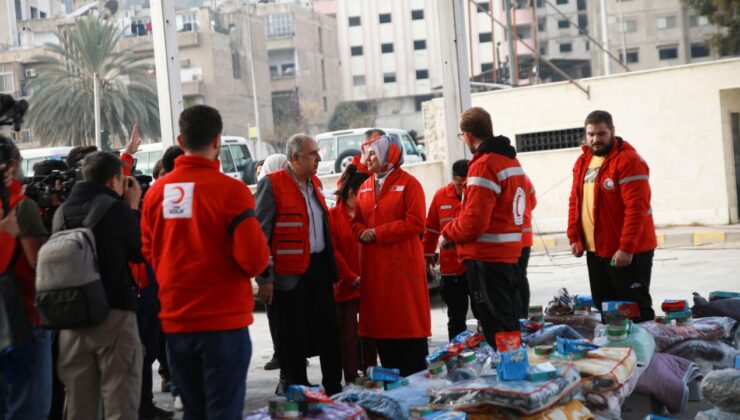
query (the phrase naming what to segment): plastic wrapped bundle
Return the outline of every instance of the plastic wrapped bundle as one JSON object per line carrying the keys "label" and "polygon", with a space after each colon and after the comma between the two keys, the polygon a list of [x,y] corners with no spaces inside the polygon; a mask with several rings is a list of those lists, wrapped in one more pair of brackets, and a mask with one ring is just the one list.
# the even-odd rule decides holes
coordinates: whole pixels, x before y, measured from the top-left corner
{"label": "plastic wrapped bundle", "polygon": [[646,370],[640,377],[637,385],[636,392],[649,396],[662,404],[673,414],[683,413],[686,409],[690,392],[689,385],[697,381],[701,380],[702,376],[697,365],[689,360],[666,353],[656,353]]}
{"label": "plastic wrapped bundle", "polygon": [[580,375],[572,364],[564,364],[557,367],[558,371],[558,377],[549,381],[543,382],[517,381],[500,381],[497,376],[484,376],[441,389],[430,390],[430,404],[454,407],[454,408],[473,407],[483,404],[491,404],[513,410],[520,414],[530,415],[547,409],[557,404],[570,401],[574,395],[578,393],[580,382]]}
{"label": "plastic wrapped bundle", "polygon": [[530,347],[554,343],[558,337],[573,339],[582,339],[584,337],[571,327],[567,325],[556,325],[551,327],[545,328],[527,336],[521,339]]}
{"label": "plastic wrapped bundle", "polygon": [[607,391],[619,388],[623,384],[632,376],[635,370],[637,359],[631,347],[602,347],[596,350],[589,351],[584,359],[576,360],[573,362],[584,378],[582,384],[585,391]]}
{"label": "plastic wrapped bundle", "polygon": [[737,321],[740,321],[740,298],[721,299],[710,302],[697,293],[693,293],[693,297],[694,305],[691,309],[694,317],[698,318],[718,316],[732,318]]}
{"label": "plastic wrapped bundle", "polygon": [[725,369],[711,372],[705,376],[702,382],[702,390],[706,399],[722,411],[740,414],[740,369]]}
{"label": "plastic wrapped bundle", "polygon": [[740,414],[725,412],[716,408],[709,410],[700,412],[696,414],[695,420],[740,420]]}
{"label": "plastic wrapped bundle", "polygon": [[545,310],[545,315],[566,315],[573,314],[576,301],[576,296],[570,295],[565,287],[558,290],[558,295],[553,298],[548,304]]}
{"label": "plastic wrapped bundle", "polygon": [[545,322],[550,322],[556,325],[568,325],[585,338],[592,339],[594,336],[594,332],[596,327],[601,324],[600,314],[597,311],[586,315],[545,315]]}
{"label": "plastic wrapped bundle", "polygon": [[349,403],[354,404],[362,408],[368,413],[383,416],[390,419],[405,418],[401,407],[399,403],[382,392],[366,391],[358,389],[349,389],[333,397],[334,400],[340,403]]}
{"label": "plastic wrapped bundle", "polygon": [[636,355],[638,363],[645,366],[649,364],[654,354],[656,345],[653,337],[646,331],[637,325],[633,325],[628,337],[626,340],[618,341],[610,341],[607,336],[607,326],[601,325],[597,327],[595,334],[594,344],[611,347],[631,347],[634,351]]}
{"label": "plastic wrapped bundle", "polygon": [[670,354],[687,359],[697,364],[703,373],[707,373],[716,368],[724,369],[733,366],[735,355],[739,354],[735,348],[725,343],[717,341],[693,340],[689,340],[677,343],[664,350],[664,353]]}
{"label": "plastic wrapped bundle", "polygon": [[647,330],[654,338],[656,342],[656,350],[660,352],[675,343],[687,340],[695,339],[712,341],[730,337],[736,322],[733,319],[725,317],[709,317],[694,319],[690,324],[674,325],[667,325],[656,323],[651,321],[638,324],[643,328]]}
{"label": "plastic wrapped bundle", "polygon": [[[342,419],[353,420],[365,420],[369,419],[366,411],[356,404],[348,403],[337,403],[328,405],[320,410],[302,415],[301,418],[305,419],[328,420],[338,420]],[[242,420],[271,420],[268,407],[249,413]]]}
{"label": "plastic wrapped bundle", "polygon": [[644,369],[636,368],[631,376],[625,380],[619,388],[613,390],[597,392],[591,391],[584,391],[584,396],[586,400],[586,405],[593,413],[601,418],[605,418],[618,419],[622,418],[621,408],[625,401],[634,391]]}
{"label": "plastic wrapped bundle", "polygon": [[588,408],[580,401],[576,400],[573,400],[567,403],[553,407],[541,413],[530,416],[525,416],[521,417],[521,420],[589,420],[594,419],[594,416]]}

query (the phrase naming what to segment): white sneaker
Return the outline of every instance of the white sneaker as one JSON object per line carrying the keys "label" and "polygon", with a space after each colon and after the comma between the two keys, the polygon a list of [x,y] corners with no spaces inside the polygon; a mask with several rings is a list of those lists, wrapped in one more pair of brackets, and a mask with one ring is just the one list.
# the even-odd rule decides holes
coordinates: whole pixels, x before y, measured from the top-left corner
{"label": "white sneaker", "polygon": [[176,396],[174,400],[174,409],[179,412],[184,411],[184,407],[181,398],[182,397]]}

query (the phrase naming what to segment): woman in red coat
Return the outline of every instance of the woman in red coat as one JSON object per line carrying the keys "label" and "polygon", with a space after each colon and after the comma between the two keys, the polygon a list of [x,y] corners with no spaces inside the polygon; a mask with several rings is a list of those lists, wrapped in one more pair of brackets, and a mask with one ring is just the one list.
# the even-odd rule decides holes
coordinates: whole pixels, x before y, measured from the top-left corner
{"label": "woman in red coat", "polygon": [[420,237],[425,227],[425,199],[421,184],[412,176],[399,167],[403,164],[402,146],[398,137],[380,136],[365,144],[363,150],[367,159],[367,167],[374,175],[362,184],[357,196],[352,230],[361,243],[361,264],[360,276],[362,280],[359,335],[375,339],[382,366],[399,369],[404,377],[426,368],[425,357],[428,353],[426,338],[431,335],[431,319],[429,298],[424,263],[423,249]]}

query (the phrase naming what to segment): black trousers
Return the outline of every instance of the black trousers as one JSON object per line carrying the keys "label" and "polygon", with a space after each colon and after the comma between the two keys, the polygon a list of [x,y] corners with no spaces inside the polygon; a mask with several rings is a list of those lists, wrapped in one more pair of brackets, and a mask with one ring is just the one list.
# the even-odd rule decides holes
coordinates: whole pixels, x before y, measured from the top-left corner
{"label": "black trousers", "polygon": [[428,346],[426,338],[412,338],[408,339],[376,339],[375,342],[382,367],[399,369],[401,376],[408,376],[420,371],[426,369],[426,357],[428,354]]}
{"label": "black trousers", "polygon": [[467,314],[469,306],[469,298],[467,278],[464,273],[459,276],[442,276],[441,295],[444,302],[447,306],[448,324],[448,336],[450,341],[456,336],[467,329],[466,322]]}
{"label": "black trousers", "polygon": [[272,342],[273,344],[273,356],[277,355],[277,326],[274,305],[269,305],[265,304],[268,321],[268,324]]}
{"label": "black trousers", "polygon": [[140,409],[150,408],[154,406],[153,391],[152,365],[159,355],[161,330],[158,315],[159,306],[157,302],[157,288],[152,286],[141,289],[140,293],[139,306],[137,313],[137,321],[139,334],[144,350],[142,384],[140,404]]}
{"label": "black trousers", "polygon": [[338,324],[333,293],[333,285],[330,277],[328,253],[326,251],[319,254],[312,254],[309,267],[294,289],[289,291],[274,290],[273,303],[277,328],[277,348],[282,377],[286,379],[288,384],[309,385],[305,359],[318,354],[320,358],[322,377],[322,384],[329,395],[340,392],[342,376]]}
{"label": "black trousers", "polygon": [[640,322],[654,319],[654,311],[652,307],[652,299],[649,291],[654,251],[634,254],[632,262],[629,266],[620,268],[610,266],[611,258],[602,258],[591,252],[587,252],[587,263],[592,297],[595,305],[600,311],[603,301],[633,301],[638,304],[641,316]]}
{"label": "black trousers", "polygon": [[524,247],[517,264],[519,271],[519,294],[521,301],[521,312],[517,315],[521,318],[528,318],[528,308],[530,304],[530,288],[528,280],[527,272],[531,251],[531,247]]}
{"label": "black trousers", "polygon": [[499,332],[520,330],[518,319],[518,315],[521,311],[520,306],[519,285],[519,273],[517,264],[509,263],[498,263],[470,260],[465,262],[473,313],[478,320],[488,343],[495,348],[494,334]]}

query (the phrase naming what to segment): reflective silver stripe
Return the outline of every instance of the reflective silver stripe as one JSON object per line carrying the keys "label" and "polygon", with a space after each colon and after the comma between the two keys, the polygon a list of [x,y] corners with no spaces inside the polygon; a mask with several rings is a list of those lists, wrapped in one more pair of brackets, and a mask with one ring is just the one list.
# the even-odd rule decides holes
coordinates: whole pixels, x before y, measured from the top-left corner
{"label": "reflective silver stripe", "polygon": [[512,167],[505,169],[497,173],[497,178],[499,181],[503,181],[508,178],[514,176],[524,176],[525,174],[523,168],[519,167]]}
{"label": "reflective silver stripe", "polygon": [[290,249],[286,250],[278,250],[276,251],[276,255],[297,255],[304,254],[304,250],[293,249]]}
{"label": "reflective silver stripe", "polygon": [[277,224],[276,222],[276,227],[299,227],[303,226],[303,223],[301,222],[278,222]]}
{"label": "reflective silver stripe", "polygon": [[647,175],[636,175],[638,176],[633,176],[625,178],[619,180],[619,185],[635,181],[645,180],[649,180],[649,176]]}
{"label": "reflective silver stripe", "polygon": [[444,223],[445,222],[454,220],[454,218],[452,217],[448,217],[446,218],[440,219],[440,223]]}
{"label": "reflective silver stripe", "polygon": [[653,213],[653,209],[651,208],[647,211],[647,215],[652,215]]}
{"label": "reflective silver stripe", "polygon": [[522,239],[522,233],[507,233],[505,234],[482,234],[477,238],[477,242],[495,243],[514,242],[520,242]]}
{"label": "reflective silver stripe", "polygon": [[528,233],[533,231],[533,230],[530,226],[529,228],[525,228],[521,231],[524,233]]}
{"label": "reflective silver stripe", "polygon": [[451,209],[454,207],[451,205],[443,205],[439,207],[441,208],[439,209],[444,210]]}
{"label": "reflective silver stripe", "polygon": [[439,234],[440,234],[440,232],[436,230],[430,228],[426,228],[426,231],[430,233]]}
{"label": "reflective silver stripe", "polygon": [[468,177],[466,185],[469,186],[477,186],[487,188],[495,192],[497,195],[501,193],[501,187],[496,183],[492,181],[482,177]]}

